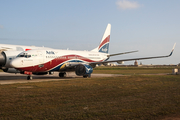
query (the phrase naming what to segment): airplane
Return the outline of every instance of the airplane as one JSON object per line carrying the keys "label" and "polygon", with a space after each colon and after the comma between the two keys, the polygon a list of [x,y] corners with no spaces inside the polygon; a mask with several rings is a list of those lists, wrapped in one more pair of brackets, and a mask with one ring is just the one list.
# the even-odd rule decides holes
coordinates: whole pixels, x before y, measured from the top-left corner
{"label": "airplane", "polygon": [[[29,46],[18,45],[6,44],[0,44],[0,69],[4,71],[4,72],[11,73],[20,73],[20,71],[16,69],[11,66],[10,67],[10,62],[17,57],[17,55],[24,51],[26,51],[34,49],[51,49],[47,47],[43,47]],[[135,52],[138,52],[136,51],[132,51],[128,52],[118,53],[117,55],[127,54]],[[49,74],[53,74],[53,72],[49,72]],[[40,73],[35,73],[38,74],[42,74]]]}
{"label": "airplane", "polygon": [[[47,47],[43,47],[29,46],[18,45],[6,44],[0,44],[0,69],[7,73],[20,73],[20,71],[16,69],[11,66],[10,67],[10,62],[17,57],[17,55],[24,51],[26,51],[34,49],[48,49],[46,48],[51,49]],[[132,51],[128,52],[118,53],[118,55],[126,54],[135,52],[139,52],[137,51]],[[53,74],[53,72],[49,72],[49,74]],[[38,74],[37,72],[36,74]]]}
{"label": "airplane", "polygon": [[17,70],[18,69],[13,68],[10,66],[10,62],[15,58],[17,57],[17,55],[24,51],[27,51],[33,49],[49,49],[48,47],[44,47],[28,46],[18,45],[4,44],[0,44],[0,70],[1,68],[4,72],[11,73],[17,73],[21,72]]}
{"label": "airplane", "polygon": [[98,47],[90,51],[81,51],[69,50],[49,49],[36,49],[25,51],[21,53],[14,59],[10,62],[10,66],[17,69],[18,70],[23,74],[27,74],[28,75],[27,80],[31,80],[32,78],[32,74],[36,74],[41,75],[47,74],[49,72],[59,72],[59,77],[64,77],[66,74],[66,72],[75,71],[76,75],[85,77],[90,77],[93,71],[93,68],[95,68],[97,64],[106,64],[112,62],[122,63],[124,61],[128,61],[146,59],[150,59],[167,57],[171,56],[174,50],[175,46],[175,44],[170,54],[169,55],[161,56],[150,57],[136,58],[129,59],[115,60],[108,61],[108,59],[112,56],[124,54],[129,53],[136,52],[138,51],[133,51],[129,52],[114,54],[108,54],[109,48],[110,34],[111,28],[111,24],[108,24],[104,34],[100,43]]}

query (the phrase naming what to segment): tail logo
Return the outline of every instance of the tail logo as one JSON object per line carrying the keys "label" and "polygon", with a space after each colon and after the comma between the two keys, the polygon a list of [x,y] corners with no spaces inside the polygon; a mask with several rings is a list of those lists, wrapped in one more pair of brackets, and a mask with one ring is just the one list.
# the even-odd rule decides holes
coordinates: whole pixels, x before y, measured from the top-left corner
{"label": "tail logo", "polygon": [[106,53],[108,50],[107,48],[103,49],[102,47],[102,51]]}
{"label": "tail logo", "polygon": [[109,45],[110,35],[104,39],[103,42],[102,41],[99,47],[99,52],[108,53]]}

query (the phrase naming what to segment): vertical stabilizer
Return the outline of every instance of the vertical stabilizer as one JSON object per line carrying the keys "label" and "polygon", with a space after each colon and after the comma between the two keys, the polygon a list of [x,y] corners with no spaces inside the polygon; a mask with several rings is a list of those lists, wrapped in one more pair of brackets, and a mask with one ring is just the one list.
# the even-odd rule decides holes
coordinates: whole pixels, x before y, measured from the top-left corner
{"label": "vertical stabilizer", "polygon": [[108,24],[104,34],[100,43],[98,47],[92,50],[93,51],[101,52],[104,53],[108,53],[109,49],[110,33],[111,31],[111,24]]}

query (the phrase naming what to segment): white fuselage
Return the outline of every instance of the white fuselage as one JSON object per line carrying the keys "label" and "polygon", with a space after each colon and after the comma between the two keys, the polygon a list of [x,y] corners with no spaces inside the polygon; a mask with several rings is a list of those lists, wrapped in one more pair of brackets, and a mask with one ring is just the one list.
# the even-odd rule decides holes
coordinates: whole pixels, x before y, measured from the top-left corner
{"label": "white fuselage", "polygon": [[67,66],[70,65],[77,64],[82,63],[80,64],[86,63],[86,64],[94,62],[98,62],[106,60],[108,58],[106,53],[95,52],[89,51],[82,51],[64,50],[51,49],[47,49],[45,50],[31,50],[23,52],[14,60],[11,63],[11,65],[20,70],[25,71],[37,72],[54,71],[59,71],[63,69]]}

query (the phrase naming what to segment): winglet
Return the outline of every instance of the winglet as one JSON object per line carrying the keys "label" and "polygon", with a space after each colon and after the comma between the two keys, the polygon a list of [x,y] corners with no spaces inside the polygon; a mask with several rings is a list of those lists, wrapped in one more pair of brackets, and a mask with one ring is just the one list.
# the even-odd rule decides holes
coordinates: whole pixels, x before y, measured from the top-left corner
{"label": "winglet", "polygon": [[171,52],[169,56],[171,56],[173,53],[174,49],[176,45],[176,43],[175,43]]}

